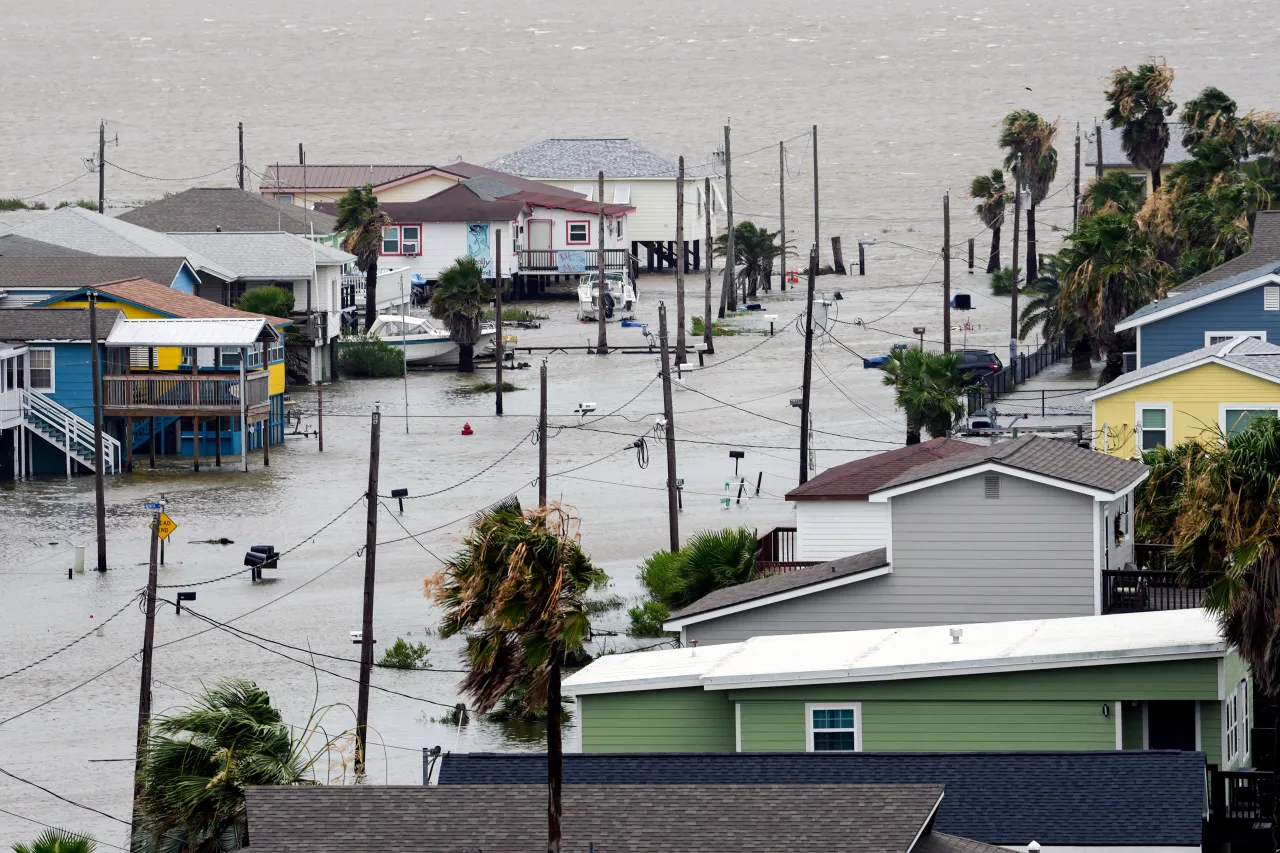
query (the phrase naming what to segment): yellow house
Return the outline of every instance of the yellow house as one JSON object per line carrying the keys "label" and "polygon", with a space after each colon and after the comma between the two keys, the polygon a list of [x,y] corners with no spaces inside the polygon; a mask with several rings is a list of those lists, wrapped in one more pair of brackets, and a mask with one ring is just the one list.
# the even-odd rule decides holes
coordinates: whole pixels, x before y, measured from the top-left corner
{"label": "yellow house", "polygon": [[1091,402],[1094,447],[1115,456],[1130,457],[1159,446],[1171,447],[1189,440],[1208,442],[1243,431],[1254,417],[1271,413],[1280,414],[1280,347],[1249,337],[1237,337],[1225,343],[1217,343],[1125,374],[1086,397]]}
{"label": "yellow house", "polygon": [[[1144,196],[1153,192],[1150,173],[1132,164],[1123,148],[1121,130],[1104,124],[1098,125],[1082,139],[1085,157],[1086,180],[1097,175],[1098,150],[1097,135],[1101,134],[1102,173],[1125,172],[1145,187]],[[1169,142],[1165,152],[1163,165],[1160,170],[1162,183],[1167,177],[1174,165],[1193,159],[1190,153],[1181,143],[1186,126],[1179,122],[1168,122]]]}

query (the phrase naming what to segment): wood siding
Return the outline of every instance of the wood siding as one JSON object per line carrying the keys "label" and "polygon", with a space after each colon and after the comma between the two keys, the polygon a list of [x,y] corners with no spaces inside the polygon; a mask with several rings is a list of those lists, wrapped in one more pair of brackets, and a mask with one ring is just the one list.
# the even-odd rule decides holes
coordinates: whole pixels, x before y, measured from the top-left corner
{"label": "wood siding", "polygon": [[1280,311],[1264,311],[1264,288],[1269,284],[1262,284],[1238,294],[1205,304],[1161,320],[1149,323],[1141,328],[1141,345],[1139,349],[1139,367],[1147,366],[1206,346],[1205,332],[1264,331],[1268,342],[1280,344]]}
{"label": "wood siding", "polygon": [[[675,237],[676,179],[630,179],[610,180],[606,174],[604,201],[612,204],[616,185],[629,185],[631,189],[630,204],[637,210],[628,216],[626,241],[652,240],[673,241]],[[685,237],[688,242],[704,239],[704,227],[701,207],[697,205],[703,185],[703,179],[686,180],[685,193],[686,208]],[[574,180],[539,180],[550,185],[574,191],[575,186],[590,184],[594,189],[598,182],[594,176],[588,179]]]}
{"label": "wood siding", "polygon": [[735,748],[735,730],[734,709],[726,694],[703,691],[700,687],[669,690],[634,692],[581,697],[582,719],[578,721],[581,728],[582,748],[583,752],[732,752]]}
{"label": "wood siding", "polygon": [[887,547],[889,535],[889,519],[888,504],[863,501],[796,501],[797,560],[829,560]]}

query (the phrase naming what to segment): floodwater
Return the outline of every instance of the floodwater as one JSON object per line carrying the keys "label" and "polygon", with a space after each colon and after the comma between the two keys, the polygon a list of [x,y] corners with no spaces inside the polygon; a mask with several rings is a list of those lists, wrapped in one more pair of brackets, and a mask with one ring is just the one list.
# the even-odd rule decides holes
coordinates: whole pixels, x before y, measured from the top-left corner
{"label": "floodwater", "polygon": [[[1210,2],[939,3],[873,1],[852,6],[801,0],[779,10],[752,3],[537,4],[389,2],[362,6],[268,0],[165,4],[118,0],[96,15],[67,0],[32,5],[0,0],[0,79],[5,80],[6,122],[0,122],[0,196],[93,197],[97,187],[81,162],[94,149],[99,118],[108,120],[107,198],[115,209],[189,185],[230,183],[238,120],[245,123],[249,164],[257,171],[307,145],[310,162],[480,162],[548,135],[634,136],[699,163],[709,161],[727,116],[734,122],[735,206],[740,217],[776,224],[778,139],[788,139],[789,232],[802,249],[812,236],[808,126],[820,124],[823,236],[843,235],[847,260],[856,256],[856,238],[875,238],[866,278],[824,278],[819,286],[832,300],[831,335],[819,337],[813,376],[817,469],[899,444],[904,426],[877,371],[863,371],[857,354],[879,355],[923,325],[927,344],[940,339],[940,197],[951,187],[955,254],[980,230],[963,195],[971,176],[998,163],[995,123],[1011,108],[1028,106],[1063,123],[1062,173],[1039,217],[1046,250],[1070,224],[1070,131],[1101,112],[1101,78],[1111,66],[1163,54],[1178,69],[1178,99],[1216,82],[1247,107],[1274,106],[1276,34],[1268,3],[1236,3],[1228,16]],[[359,628],[370,410],[382,406],[381,493],[404,486],[417,498],[379,513],[377,638],[425,641],[437,670],[458,669],[460,642],[433,636],[439,615],[422,586],[458,544],[469,514],[510,493],[534,502],[536,369],[517,372],[500,421],[488,399],[449,393],[466,381],[452,374],[416,373],[402,381],[345,382],[326,389],[325,453],[312,438],[291,438],[266,470],[256,454],[244,475],[232,459],[196,474],[172,463],[107,480],[110,573],[67,577],[73,543],[91,543],[94,496],[89,478],[0,486],[0,675],[36,661],[123,609],[98,635],[0,684],[0,767],[120,819],[129,816],[142,616],[127,604],[145,580],[147,516],[142,503],[164,493],[177,524],[160,583],[184,586],[237,571],[250,544],[294,549],[263,584],[240,577],[196,587],[195,611],[272,641],[237,638],[166,605],[157,619],[154,702],[157,713],[183,704],[201,684],[229,674],[258,680],[296,726],[321,707],[328,732],[351,727],[356,664],[317,656],[315,672],[300,650],[353,659],[349,631]],[[801,344],[790,322],[801,305],[791,290],[766,301],[778,335],[717,338],[717,354],[675,394],[679,474],[686,482],[680,534],[737,523],[764,529],[793,518],[782,496],[796,482]],[[652,355],[550,354],[551,472],[551,495],[577,508],[584,546],[613,579],[608,593],[635,600],[637,562],[667,543],[664,448],[651,434],[662,401]],[[461,728],[432,721],[460,698],[455,673],[375,671],[370,778],[409,785],[420,780],[422,746],[464,750],[537,749],[538,733],[477,721]],[[123,825],[0,776],[0,846],[31,837],[42,820],[122,844]],[[975,308],[953,340],[1006,352],[1010,307],[954,263],[955,290],[973,294]],[[526,345],[581,345],[595,336],[560,302],[540,329],[515,331]],[[656,330],[656,300],[672,282],[643,278],[641,317]],[[293,391],[307,425],[316,426],[315,392]],[[641,331],[612,325],[610,343],[641,345]],[[603,632],[625,627],[622,608],[596,618]],[[729,448],[743,449],[741,504]],[[650,458],[641,468],[631,442],[644,435]],[[628,648],[628,639],[604,635],[595,648]],[[584,401],[597,409],[583,420],[573,412]],[[0,226],[27,214],[0,213]]]}

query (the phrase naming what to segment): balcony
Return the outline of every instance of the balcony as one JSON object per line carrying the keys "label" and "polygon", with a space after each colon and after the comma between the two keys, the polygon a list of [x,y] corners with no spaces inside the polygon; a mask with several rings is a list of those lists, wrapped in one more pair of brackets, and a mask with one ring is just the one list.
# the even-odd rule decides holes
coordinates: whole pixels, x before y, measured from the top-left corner
{"label": "balcony", "polygon": [[[556,260],[560,250],[522,250],[518,252],[519,273],[526,274],[532,273],[547,274],[573,274],[577,272],[589,272],[598,270],[599,258],[597,249],[571,250],[585,256],[584,271],[562,269]],[[626,249],[605,249],[605,270],[622,270],[627,269],[630,256]]]}
{"label": "balcony", "polygon": [[1102,575],[1102,610],[1103,614],[1146,612],[1191,609],[1202,607],[1206,589],[1213,579],[1209,577],[1197,578],[1188,583],[1172,565],[1172,545],[1139,543],[1134,546],[1134,567],[1121,570],[1103,570]]}
{"label": "balcony", "polygon": [[1246,849],[1271,849],[1269,845],[1273,805],[1274,774],[1270,771],[1254,770],[1223,771],[1210,764],[1207,774],[1209,789],[1209,810],[1206,824],[1205,841],[1242,846]]}
{"label": "balcony", "polygon": [[[129,417],[146,417],[163,415],[196,417],[209,416],[238,416],[241,411],[241,381],[239,375],[222,375],[148,374],[139,373],[130,375],[111,375],[103,377],[103,409],[106,416]],[[269,373],[263,369],[247,373],[244,384],[244,404],[250,422],[263,419],[269,410]]]}
{"label": "balcony", "polygon": [[761,577],[795,570],[815,565],[822,561],[805,561],[797,559],[797,527],[777,527],[759,537],[756,565],[756,576]]}

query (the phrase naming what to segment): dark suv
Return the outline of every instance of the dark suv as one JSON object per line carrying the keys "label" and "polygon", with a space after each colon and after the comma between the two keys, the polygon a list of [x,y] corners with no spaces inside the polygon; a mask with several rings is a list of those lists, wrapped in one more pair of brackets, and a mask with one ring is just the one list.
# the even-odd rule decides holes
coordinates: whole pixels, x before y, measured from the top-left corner
{"label": "dark suv", "polygon": [[999,371],[1003,368],[1003,364],[997,355],[990,351],[970,350],[959,350],[958,354],[958,367],[962,375],[970,379],[979,379]]}

